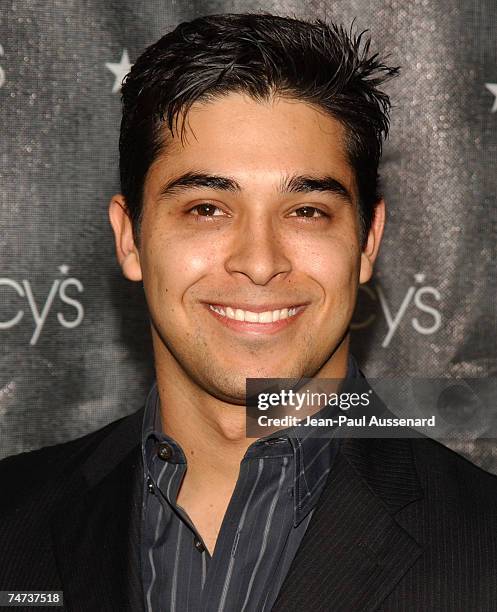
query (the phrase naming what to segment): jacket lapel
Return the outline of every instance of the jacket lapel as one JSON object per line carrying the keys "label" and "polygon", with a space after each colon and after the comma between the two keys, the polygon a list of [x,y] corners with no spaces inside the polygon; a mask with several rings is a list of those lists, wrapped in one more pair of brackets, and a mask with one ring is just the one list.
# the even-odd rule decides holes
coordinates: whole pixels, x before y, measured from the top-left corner
{"label": "jacket lapel", "polygon": [[94,450],[81,469],[76,471],[66,494],[67,503],[51,520],[51,529],[58,569],[62,580],[65,605],[70,611],[107,610],[129,610],[135,612],[143,611],[143,599],[140,575],[140,534],[142,487],[142,465],[140,439],[143,409],[121,420]]}
{"label": "jacket lapel", "polygon": [[328,480],[272,611],[277,612],[307,609],[340,612],[355,610],[370,612],[375,611],[421,554],[422,549],[410,534],[395,520],[395,516],[403,507],[421,497],[421,489],[418,482],[408,440],[342,440],[341,448],[332,467]]}

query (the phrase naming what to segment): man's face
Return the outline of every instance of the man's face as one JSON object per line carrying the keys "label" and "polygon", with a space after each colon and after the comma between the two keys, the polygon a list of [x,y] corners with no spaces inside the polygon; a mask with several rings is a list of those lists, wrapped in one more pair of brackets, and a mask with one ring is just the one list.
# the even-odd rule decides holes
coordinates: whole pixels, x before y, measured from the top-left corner
{"label": "man's face", "polygon": [[[369,280],[372,262],[361,254],[355,176],[345,156],[344,130],[341,124],[305,103],[277,98],[274,102],[260,103],[240,94],[231,94],[208,103],[195,103],[188,115],[185,142],[175,137],[150,168],[145,181],[140,246],[135,255],[151,316],[156,363],[176,362],[196,384],[221,400],[237,403],[244,400],[246,377],[311,377],[320,372],[333,372],[332,364],[339,350],[346,353],[347,330],[355,305],[358,282]],[[137,271],[127,276],[137,278]]]}

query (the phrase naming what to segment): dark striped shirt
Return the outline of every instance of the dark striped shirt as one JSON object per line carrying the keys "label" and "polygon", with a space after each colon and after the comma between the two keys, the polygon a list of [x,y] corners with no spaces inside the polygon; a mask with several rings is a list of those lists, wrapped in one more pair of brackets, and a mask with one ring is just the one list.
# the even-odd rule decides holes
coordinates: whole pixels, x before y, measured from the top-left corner
{"label": "dark striped shirt", "polygon": [[[142,571],[146,612],[263,612],[271,609],[306,529],[333,462],[338,445],[336,438],[310,437],[308,429],[303,435],[289,436],[284,429],[257,440],[249,446],[241,462],[238,480],[225,514],[212,557],[208,552],[199,533],[184,510],[176,504],[177,493],[187,468],[187,460],[181,448],[173,439],[162,432],[158,391],[155,384],[147,399],[143,421],[142,442],[144,469],[144,494],[142,532]],[[357,376],[357,365],[351,356],[347,376]]]}

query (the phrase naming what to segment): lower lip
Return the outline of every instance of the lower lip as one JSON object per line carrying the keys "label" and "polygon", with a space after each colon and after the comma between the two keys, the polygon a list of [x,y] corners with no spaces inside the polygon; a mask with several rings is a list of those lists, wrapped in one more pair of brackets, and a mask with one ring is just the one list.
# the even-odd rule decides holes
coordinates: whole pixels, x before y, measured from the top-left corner
{"label": "lower lip", "polygon": [[306,307],[306,305],[299,306],[295,315],[270,323],[259,323],[235,320],[219,314],[206,305],[208,310],[216,319],[229,328],[239,332],[255,334],[272,334],[284,329],[296,321],[300,316]]}

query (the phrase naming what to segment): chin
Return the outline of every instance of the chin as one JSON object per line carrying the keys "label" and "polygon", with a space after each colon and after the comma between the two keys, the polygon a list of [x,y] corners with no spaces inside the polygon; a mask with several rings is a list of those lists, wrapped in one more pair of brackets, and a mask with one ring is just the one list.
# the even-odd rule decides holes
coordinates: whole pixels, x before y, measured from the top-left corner
{"label": "chin", "polygon": [[246,391],[245,378],[242,386],[218,386],[214,383],[208,390],[211,395],[224,402],[236,405],[245,406],[246,402]]}
{"label": "chin", "polygon": [[249,372],[242,374],[234,374],[228,370],[226,378],[212,377],[204,381],[203,387],[207,390],[209,394],[224,402],[237,405],[246,405],[246,378],[279,378],[276,373],[267,374],[259,372],[260,370]]}

